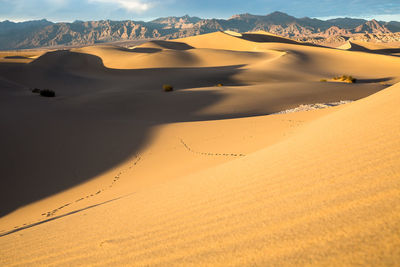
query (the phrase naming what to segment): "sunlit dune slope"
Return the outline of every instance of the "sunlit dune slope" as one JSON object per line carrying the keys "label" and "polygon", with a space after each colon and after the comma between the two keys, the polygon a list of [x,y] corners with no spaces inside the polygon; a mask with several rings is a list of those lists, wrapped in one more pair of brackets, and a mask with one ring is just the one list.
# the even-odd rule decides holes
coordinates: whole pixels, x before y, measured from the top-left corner
{"label": "sunlit dune slope", "polygon": [[100,57],[106,67],[116,69],[166,68],[181,67],[207,67],[233,65],[240,65],[244,71],[234,77],[238,82],[247,83],[278,81],[318,81],[322,79],[344,74],[356,76],[367,81],[380,80],[388,81],[400,75],[398,67],[400,59],[392,56],[385,57],[372,53],[361,53],[356,51],[371,51],[361,46],[351,43],[341,49],[350,51],[298,44],[294,41],[262,32],[244,34],[240,37],[221,32],[208,34],[171,41],[153,41],[131,49],[126,49],[114,47],[103,47],[99,46],[82,48],[71,50],[75,52],[91,54]]}
{"label": "sunlit dune slope", "polygon": [[400,216],[399,150],[400,114],[398,107],[400,99],[400,86],[396,85],[377,94],[344,107],[300,128],[289,138],[246,156],[133,194],[93,208],[26,229],[21,238],[10,235],[1,238],[2,263],[75,265],[88,264],[186,265],[191,264],[216,265],[299,265],[312,264],[327,265],[393,265],[399,260],[400,234],[399,224]]}
{"label": "sunlit dune slope", "polygon": [[[80,121],[76,120],[74,124],[78,131],[85,129],[85,134],[77,135],[76,131],[65,129],[66,125],[60,123],[58,130],[65,132],[64,137],[68,146],[54,142],[53,138],[59,140],[52,129],[45,128],[46,132],[56,136],[48,139],[48,144],[31,144],[26,141],[22,141],[26,150],[38,151],[38,146],[54,155],[53,145],[58,150],[64,151],[64,155],[58,155],[56,161],[52,161],[45,154],[41,154],[41,161],[52,162],[52,167],[47,167],[41,177],[37,177],[35,168],[25,163],[24,157],[31,158],[31,165],[36,163],[31,157],[35,155],[30,152],[20,157],[20,161],[26,166],[24,170],[16,173],[18,177],[28,172],[32,174],[26,179],[20,178],[20,183],[29,184],[46,184],[48,189],[56,183],[58,186],[67,180],[71,182],[77,179],[76,175],[84,173],[93,168],[95,163],[102,162],[105,168],[109,164],[107,160],[111,155],[116,159],[121,158],[126,150],[141,141],[141,147],[122,161],[88,181],[70,189],[23,207],[2,218],[0,235],[5,232],[70,212],[135,191],[142,190],[205,169],[242,157],[286,138],[294,133],[296,129],[309,122],[336,110],[328,109],[310,112],[287,114],[283,116],[261,116],[221,120],[172,123],[152,127],[146,134],[146,140],[141,140],[144,125],[138,121],[118,121],[111,123],[106,120],[100,120],[95,123],[91,123],[91,127],[96,126],[95,130],[88,130],[84,120]],[[102,140],[96,130],[100,127],[96,124],[101,124],[106,127],[108,139],[104,141],[112,144],[101,144]],[[89,134],[93,140],[88,144],[80,142],[76,138],[86,138]],[[58,168],[63,168],[66,164],[73,165],[74,169],[64,168],[64,173],[59,173]],[[78,145],[80,153],[70,160],[69,155],[77,150]],[[97,146],[96,153],[89,153],[93,142]],[[34,141],[38,133],[27,128]],[[91,161],[85,161],[84,156],[89,156]],[[59,179],[54,179],[55,174]],[[74,139],[77,144],[73,145]],[[218,109],[223,110],[223,106]],[[33,176],[35,181],[31,181]]]}
{"label": "sunlit dune slope", "polygon": [[22,63],[28,63],[33,61],[48,51],[44,50],[27,50],[25,51],[0,51],[0,63],[6,63],[10,62],[15,63],[15,62]]}

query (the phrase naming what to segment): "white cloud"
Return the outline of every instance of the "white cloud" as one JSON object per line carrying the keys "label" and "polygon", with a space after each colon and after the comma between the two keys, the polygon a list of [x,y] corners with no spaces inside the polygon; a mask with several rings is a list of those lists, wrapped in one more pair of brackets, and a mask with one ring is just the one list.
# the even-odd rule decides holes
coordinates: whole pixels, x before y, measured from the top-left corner
{"label": "white cloud", "polygon": [[383,14],[385,15],[368,16],[367,19],[373,19],[385,21],[400,21],[400,14]]}
{"label": "white cloud", "polygon": [[380,21],[387,21],[385,22],[394,21],[400,21],[400,14],[380,14],[376,15],[363,15],[365,16],[360,15],[356,15],[336,16],[314,17],[322,20],[326,20],[338,18],[348,17],[361,19],[370,20],[374,19]]}
{"label": "white cloud", "polygon": [[135,11],[137,12],[146,11],[152,7],[152,4],[150,3],[139,0],[89,0],[89,2],[106,3],[115,4],[129,11]]}

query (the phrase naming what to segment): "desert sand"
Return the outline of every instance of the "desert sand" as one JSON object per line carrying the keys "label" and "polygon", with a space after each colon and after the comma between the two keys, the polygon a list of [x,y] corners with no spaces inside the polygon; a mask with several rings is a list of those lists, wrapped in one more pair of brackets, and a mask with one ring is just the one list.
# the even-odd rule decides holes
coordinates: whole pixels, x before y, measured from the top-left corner
{"label": "desert sand", "polygon": [[[106,45],[50,51],[0,52],[0,139],[1,155],[0,266],[100,266],[111,265],[154,266],[332,265],[396,265],[400,258],[400,60],[397,47],[350,43],[338,49],[309,45],[263,32],[236,34],[228,32],[219,32],[171,41],[153,41],[131,48]],[[358,78],[355,84],[320,81],[344,74]],[[31,92],[31,88],[49,88],[56,92],[56,98],[45,98]],[[308,111],[275,113],[317,103],[326,108]],[[173,84],[174,92],[162,92],[162,84]],[[343,105],[322,105],[342,101]]]}

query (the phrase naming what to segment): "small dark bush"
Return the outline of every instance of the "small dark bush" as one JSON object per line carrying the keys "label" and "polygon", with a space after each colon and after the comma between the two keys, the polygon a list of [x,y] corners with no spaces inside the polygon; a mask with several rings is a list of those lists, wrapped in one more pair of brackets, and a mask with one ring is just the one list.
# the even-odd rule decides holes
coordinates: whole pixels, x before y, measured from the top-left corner
{"label": "small dark bush", "polygon": [[44,97],[55,97],[55,92],[51,90],[47,89],[42,89],[44,90],[40,90],[40,95]]}
{"label": "small dark bush", "polygon": [[33,94],[34,93],[40,93],[40,89],[36,88],[35,88],[31,90]]}
{"label": "small dark bush", "polygon": [[334,77],[333,80],[337,80],[349,83],[355,83],[357,80],[351,76],[345,75],[341,75],[343,76]]}
{"label": "small dark bush", "polygon": [[348,77],[344,79],[345,82],[350,83],[356,83],[357,80],[351,76],[346,76]]}
{"label": "small dark bush", "polygon": [[164,84],[163,86],[163,90],[166,92],[170,92],[174,90],[173,86],[172,86],[168,84]]}

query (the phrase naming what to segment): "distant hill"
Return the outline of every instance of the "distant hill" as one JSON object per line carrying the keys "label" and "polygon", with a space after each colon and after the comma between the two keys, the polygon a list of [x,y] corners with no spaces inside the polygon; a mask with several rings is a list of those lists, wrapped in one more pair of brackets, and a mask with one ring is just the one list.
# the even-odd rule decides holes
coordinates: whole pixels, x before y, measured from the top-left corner
{"label": "distant hill", "polygon": [[186,15],[182,17],[172,17],[160,18],[149,22],[128,20],[124,21],[113,21],[109,20],[95,21],[76,21],[72,23],[55,23],[44,20],[16,23],[8,21],[0,22],[0,50],[21,49],[53,46],[86,45],[108,42],[150,39],[170,39],[187,37],[211,32],[228,30],[239,32],[244,32],[262,30],[301,41],[306,41],[315,43],[334,42],[340,43],[349,39],[354,39],[368,41],[400,41],[400,22],[393,21],[389,22],[348,18],[342,18],[323,20],[308,18],[297,18],[281,12],[274,12],[265,16],[248,14],[235,15],[228,19],[203,19]]}

